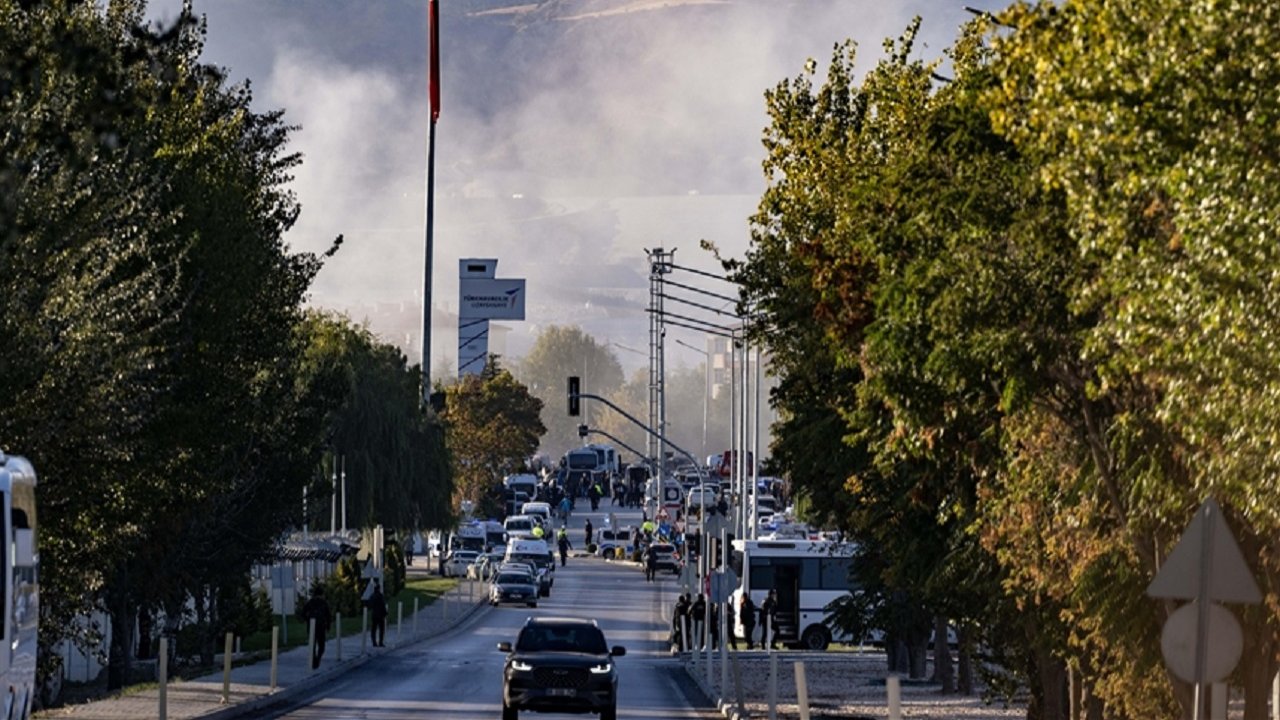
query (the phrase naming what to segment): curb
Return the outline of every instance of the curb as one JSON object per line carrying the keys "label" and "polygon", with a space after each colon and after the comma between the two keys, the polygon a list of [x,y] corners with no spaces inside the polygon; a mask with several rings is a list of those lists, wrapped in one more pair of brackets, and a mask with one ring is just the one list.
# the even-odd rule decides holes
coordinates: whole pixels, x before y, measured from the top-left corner
{"label": "curb", "polygon": [[739,713],[736,709],[734,703],[727,700],[715,701],[715,695],[706,684],[701,672],[695,672],[692,663],[685,660],[683,655],[680,660],[682,666],[686,673],[707,699],[727,720],[750,720],[750,713]]}
{"label": "curb", "polygon": [[320,685],[362,666],[376,657],[381,657],[405,648],[432,641],[462,629],[462,624],[468,621],[480,611],[488,607],[486,603],[479,601],[448,627],[438,633],[426,635],[416,640],[410,640],[401,645],[391,648],[387,652],[375,654],[371,653],[341,661],[327,669],[315,672],[301,680],[263,695],[199,716],[199,720],[228,720],[278,704],[291,701]]}

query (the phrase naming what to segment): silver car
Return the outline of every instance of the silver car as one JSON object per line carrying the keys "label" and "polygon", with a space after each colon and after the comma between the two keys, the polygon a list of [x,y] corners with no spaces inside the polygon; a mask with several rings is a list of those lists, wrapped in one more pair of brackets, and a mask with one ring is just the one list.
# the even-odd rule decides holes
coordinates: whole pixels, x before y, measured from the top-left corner
{"label": "silver car", "polygon": [[523,572],[513,568],[508,568],[498,572],[490,586],[489,601],[491,605],[496,606],[502,603],[522,603],[530,607],[536,607],[539,595],[538,580],[528,572]]}

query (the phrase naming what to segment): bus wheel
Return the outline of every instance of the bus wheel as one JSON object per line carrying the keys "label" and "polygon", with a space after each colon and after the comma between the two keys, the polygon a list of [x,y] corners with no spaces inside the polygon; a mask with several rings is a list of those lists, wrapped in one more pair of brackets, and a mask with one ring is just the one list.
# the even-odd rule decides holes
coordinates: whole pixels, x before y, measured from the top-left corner
{"label": "bus wheel", "polygon": [[801,638],[801,644],[805,649],[813,651],[825,651],[828,647],[831,641],[831,637],[830,633],[824,626],[818,625],[814,625],[807,628],[804,632]]}

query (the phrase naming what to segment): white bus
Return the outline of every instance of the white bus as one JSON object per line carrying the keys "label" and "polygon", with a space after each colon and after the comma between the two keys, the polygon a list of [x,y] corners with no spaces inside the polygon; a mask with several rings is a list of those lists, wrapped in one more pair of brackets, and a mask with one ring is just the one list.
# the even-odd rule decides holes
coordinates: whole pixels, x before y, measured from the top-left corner
{"label": "white bus", "polygon": [[7,456],[0,450],[0,492],[3,496],[2,534],[6,541],[3,556],[3,581],[0,586],[3,597],[0,608],[3,613],[3,642],[0,646],[0,675],[7,692],[4,698],[3,718],[18,719],[29,717],[34,698],[38,617],[38,557],[36,541],[36,505],[35,496],[36,476],[31,464],[21,457]]}
{"label": "white bus", "polygon": [[[823,621],[829,614],[825,609],[829,603],[852,592],[850,572],[856,547],[852,543],[798,540],[734,540],[731,566],[741,579],[741,584],[732,594],[736,636],[742,639],[744,630],[738,613],[742,592],[749,592],[758,612],[769,589],[775,590],[777,598],[776,628],[771,628],[781,644],[813,650],[825,650],[834,638],[846,642],[849,638],[834,633]],[[756,637],[763,631],[757,618]]]}

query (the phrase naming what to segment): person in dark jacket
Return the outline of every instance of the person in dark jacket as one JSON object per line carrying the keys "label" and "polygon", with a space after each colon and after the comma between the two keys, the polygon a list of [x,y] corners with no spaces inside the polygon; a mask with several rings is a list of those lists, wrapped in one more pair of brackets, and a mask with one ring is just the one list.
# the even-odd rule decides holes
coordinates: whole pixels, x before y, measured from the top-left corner
{"label": "person in dark jacket", "polygon": [[690,645],[685,635],[685,628],[689,622],[690,607],[691,607],[688,594],[681,594],[674,608],[672,622],[672,645],[680,652],[684,652]]}
{"label": "person in dark jacket", "polygon": [[696,649],[700,649],[706,645],[705,626],[705,622],[707,605],[703,594],[699,593],[691,605],[689,613],[690,617],[690,625],[692,629],[692,639],[691,646]]}
{"label": "person in dark jacket", "polygon": [[761,646],[767,649],[772,649],[775,645],[775,638],[769,633],[776,632],[776,619],[777,599],[775,590],[770,588],[760,608],[760,620],[762,629]]}
{"label": "person in dark jacket", "polygon": [[315,643],[312,647],[312,669],[318,668],[325,650],[327,633],[330,623],[331,611],[330,607],[325,599],[323,589],[319,584],[312,588],[311,597],[304,605],[300,614],[301,618],[308,623],[314,620],[315,634]]}
{"label": "person in dark jacket", "polygon": [[587,548],[589,553],[589,547],[592,543],[593,537],[593,526],[589,518],[585,523],[585,535],[584,548]]}
{"label": "person in dark jacket", "polygon": [[732,602],[726,602],[724,605],[726,613],[727,627],[727,635],[726,640],[729,647],[736,651],[738,649],[735,624],[736,620],[736,615],[734,606]]}
{"label": "person in dark jacket", "polygon": [[373,589],[367,603],[370,612],[371,624],[371,639],[373,647],[385,647],[385,640],[386,620],[388,613],[385,597],[381,589],[379,579],[372,579]]}
{"label": "person in dark jacket", "polygon": [[644,554],[644,559],[646,580],[651,582],[655,579],[657,567],[657,555],[653,548],[652,543],[646,547]]}
{"label": "person in dark jacket", "polygon": [[756,607],[748,592],[742,592],[739,608],[739,616],[743,626],[746,649],[750,650],[753,649],[753,640],[756,621]]}
{"label": "person in dark jacket", "polygon": [[567,561],[567,557],[568,553],[571,549],[571,545],[568,536],[567,530],[562,526],[557,532],[557,543],[562,567],[564,567]]}

